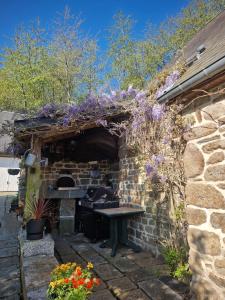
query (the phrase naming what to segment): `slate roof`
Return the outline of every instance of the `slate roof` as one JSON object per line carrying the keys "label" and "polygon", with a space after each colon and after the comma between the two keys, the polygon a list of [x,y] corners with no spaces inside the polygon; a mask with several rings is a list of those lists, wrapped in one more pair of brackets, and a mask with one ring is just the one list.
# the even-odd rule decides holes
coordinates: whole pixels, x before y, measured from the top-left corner
{"label": "slate roof", "polygon": [[196,54],[196,49],[202,45],[207,49],[201,54],[199,59],[193,62],[193,63],[176,83],[173,87],[177,86],[183,82],[217,61],[224,57],[225,57],[225,11],[222,12],[210,22],[193,37],[192,40],[187,43],[183,50],[183,54],[185,59],[186,60]]}
{"label": "slate roof", "polygon": [[[175,58],[173,64],[177,61],[184,61],[187,68],[183,75],[179,78],[169,87],[165,87],[163,94],[159,96],[157,100],[161,103],[169,101],[175,98],[179,95],[190,90],[197,85],[213,77],[218,74],[225,71],[225,10],[219,14],[195,35],[186,45]],[[200,47],[203,51],[199,52]]]}

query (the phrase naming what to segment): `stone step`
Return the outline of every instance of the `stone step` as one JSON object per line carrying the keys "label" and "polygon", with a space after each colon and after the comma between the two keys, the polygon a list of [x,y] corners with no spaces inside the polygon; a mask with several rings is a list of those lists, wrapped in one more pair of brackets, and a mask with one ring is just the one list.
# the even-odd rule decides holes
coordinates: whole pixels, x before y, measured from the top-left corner
{"label": "stone step", "polygon": [[156,279],[149,279],[149,280],[141,282],[138,284],[140,288],[141,289],[153,300],[183,300],[183,297],[182,297],[168,286],[161,282],[160,280]]}

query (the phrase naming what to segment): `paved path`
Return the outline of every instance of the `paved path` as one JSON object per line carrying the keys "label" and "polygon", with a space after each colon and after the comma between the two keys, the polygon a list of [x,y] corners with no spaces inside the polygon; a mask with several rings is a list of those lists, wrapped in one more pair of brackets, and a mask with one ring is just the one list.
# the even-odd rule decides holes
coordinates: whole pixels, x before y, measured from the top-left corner
{"label": "paved path", "polygon": [[16,215],[12,213],[6,213],[0,217],[1,226],[0,229],[0,299],[11,300],[16,300],[20,299],[21,289],[20,279],[19,256],[19,245],[17,235],[18,237],[18,230],[19,226]]}
{"label": "paved path", "polygon": [[94,264],[94,270],[101,279],[102,283],[94,292],[90,299],[91,300],[113,300],[117,299],[122,300],[180,300],[185,299],[184,292],[184,287],[174,281],[171,282],[173,289],[172,289],[162,281],[163,277],[168,279],[168,268],[161,261],[156,259],[148,252],[135,253],[129,249],[119,249],[117,255],[113,259],[110,255],[111,249],[101,249],[98,244],[90,244],[86,238],[79,234],[64,238],[65,239],[59,238],[55,240],[55,248],[60,260],[64,263],[73,261],[85,267],[88,261],[90,261]]}

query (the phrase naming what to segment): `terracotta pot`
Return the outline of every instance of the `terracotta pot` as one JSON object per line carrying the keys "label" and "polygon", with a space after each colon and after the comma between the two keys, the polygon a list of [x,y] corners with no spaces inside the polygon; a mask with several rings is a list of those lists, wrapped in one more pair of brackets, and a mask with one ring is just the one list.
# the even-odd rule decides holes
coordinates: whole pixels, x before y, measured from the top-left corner
{"label": "terracotta pot", "polygon": [[27,234],[27,240],[38,240],[43,238],[43,233],[44,229],[45,221],[44,219],[34,220],[36,219],[32,219],[30,220],[29,220],[26,226]]}

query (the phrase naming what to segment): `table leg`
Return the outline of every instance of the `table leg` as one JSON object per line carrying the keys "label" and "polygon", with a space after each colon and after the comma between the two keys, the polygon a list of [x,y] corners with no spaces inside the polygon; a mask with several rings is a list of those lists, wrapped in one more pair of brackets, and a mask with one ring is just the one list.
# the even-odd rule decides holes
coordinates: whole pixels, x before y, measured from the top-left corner
{"label": "table leg", "polygon": [[118,238],[118,219],[116,218],[112,218],[110,221],[110,237],[112,248],[111,256],[114,257],[116,255],[116,251],[118,246],[119,239]]}
{"label": "table leg", "polygon": [[132,249],[136,252],[140,252],[141,251],[141,247],[137,245],[131,241],[129,241],[128,236],[127,223],[127,219],[122,219],[120,223],[120,240],[121,244],[122,244]]}
{"label": "table leg", "polygon": [[119,240],[118,235],[118,220],[113,218],[114,219],[110,219],[110,239],[105,241],[102,244],[101,242],[100,248],[105,248],[109,247],[112,248],[111,255],[113,258],[116,254],[116,251],[118,247]]}

